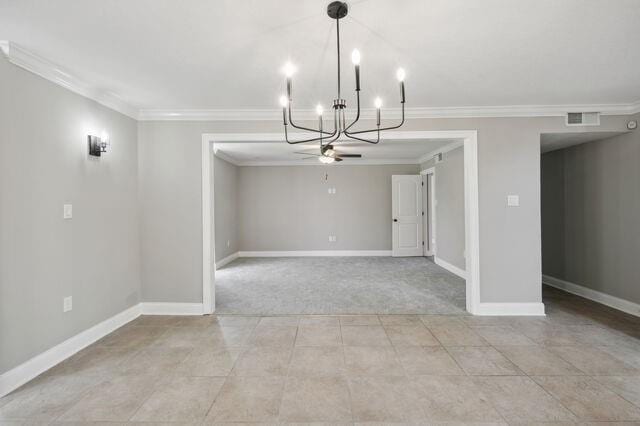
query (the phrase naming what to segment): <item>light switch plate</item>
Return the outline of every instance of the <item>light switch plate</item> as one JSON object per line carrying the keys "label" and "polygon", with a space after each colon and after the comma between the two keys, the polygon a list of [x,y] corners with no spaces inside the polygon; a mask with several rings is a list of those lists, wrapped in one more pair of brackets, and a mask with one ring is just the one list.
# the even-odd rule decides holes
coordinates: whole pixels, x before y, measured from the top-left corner
{"label": "light switch plate", "polygon": [[72,204],[64,204],[63,207],[63,218],[66,219],[71,219],[72,217],[73,212],[72,209]]}
{"label": "light switch plate", "polygon": [[68,296],[63,299],[63,312],[67,312],[72,310],[72,296]]}
{"label": "light switch plate", "polygon": [[519,203],[519,196],[517,195],[508,195],[507,198],[507,206],[513,207],[521,205]]}

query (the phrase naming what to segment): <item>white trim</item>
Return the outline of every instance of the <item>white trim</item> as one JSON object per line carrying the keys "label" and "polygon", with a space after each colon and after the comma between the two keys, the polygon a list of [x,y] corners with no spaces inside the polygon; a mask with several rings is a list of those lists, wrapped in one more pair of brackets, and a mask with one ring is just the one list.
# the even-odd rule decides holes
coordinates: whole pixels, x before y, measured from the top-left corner
{"label": "white trim", "polygon": [[215,235],[212,236],[215,230],[212,214],[216,197],[212,193],[212,188],[211,181],[213,174],[212,169],[214,166],[215,162],[211,161],[212,154],[209,142],[203,134],[202,149],[202,179],[201,183],[202,219],[203,244],[202,249],[202,272],[203,282],[202,305],[203,313],[210,314],[215,311],[215,289],[214,285],[215,273],[214,263],[215,255],[215,245],[210,243],[215,240]]}
{"label": "white trim", "polygon": [[313,250],[309,251],[239,251],[239,257],[364,257],[368,256],[379,257],[391,257],[391,250]]}
{"label": "white trim", "polygon": [[490,316],[545,316],[545,308],[543,303],[479,303],[476,309],[475,315]]}
{"label": "white trim", "polygon": [[473,131],[468,134],[464,141],[464,187],[465,235],[466,289],[466,307],[469,312],[473,314],[477,313],[477,307],[480,303],[480,242],[479,205],[478,148],[477,131]]}
{"label": "white trim", "polygon": [[455,141],[439,149],[434,150],[422,156],[418,159],[418,163],[420,164],[427,161],[431,159],[436,155],[440,153],[444,154],[445,153],[464,146],[464,140]]}
{"label": "white trim", "polygon": [[[475,313],[480,302],[480,285],[479,212],[477,138],[477,130],[449,130],[447,131],[392,131],[386,132],[382,135],[383,139],[396,140],[416,139],[420,140],[429,139],[464,139],[465,209],[465,239],[467,272],[466,285],[466,298],[467,310],[471,313]],[[205,221],[209,221],[209,226],[216,212],[211,210],[210,201],[206,200],[209,196],[209,188],[211,180],[211,168],[204,166],[205,158],[209,156],[210,145],[219,142],[257,142],[282,141],[282,133],[238,133],[202,134],[202,153],[203,157],[202,178],[202,203],[203,231],[205,227]],[[203,232],[202,238],[203,248],[203,301],[206,294],[215,295],[215,281],[212,274],[206,275],[206,261],[211,267],[214,263],[205,253],[211,254],[214,250],[211,232]],[[291,137],[298,137],[294,133]]]}
{"label": "white trim", "polygon": [[[437,239],[436,222],[437,218],[436,209],[437,202],[436,195],[436,170],[434,166],[427,169],[421,170],[420,174],[424,176],[432,175],[430,182],[427,178],[427,183],[431,182],[431,188],[427,188],[429,198],[426,202],[430,211],[430,215],[425,215],[423,232],[431,240],[424,244],[424,256],[436,256],[437,250]],[[428,232],[428,217],[431,216],[431,233]],[[425,200],[423,200],[423,209],[424,205]]]}
{"label": "white trim", "polygon": [[240,252],[236,252],[224,258],[219,261],[214,263],[214,266],[216,270],[221,268],[231,262],[240,257]]}
{"label": "white trim", "polygon": [[138,119],[139,114],[139,110],[135,107],[127,103],[117,95],[113,93],[99,89],[98,87],[74,75],[63,68],[7,40],[0,40],[0,48],[11,63],[37,75],[62,87],[80,95],[93,100],[109,108],[135,119]]}
{"label": "white trim", "polygon": [[545,284],[588,299],[602,304],[635,316],[640,316],[640,304],[639,304],[623,299],[567,281],[546,275],[542,275],[542,282]]}
{"label": "white trim", "polygon": [[434,262],[438,265],[452,273],[464,279],[466,279],[466,271],[436,256],[434,256]]}
{"label": "white trim", "polygon": [[140,310],[142,315],[181,315],[185,316],[198,315],[203,315],[203,303],[176,303],[154,302],[142,302],[140,305]]}
{"label": "white trim", "polygon": [[[455,107],[406,107],[405,112],[406,119],[451,118],[493,118],[516,117],[560,117],[565,116],[567,112],[599,112],[603,115],[630,115],[640,112],[640,101],[636,102],[619,104],[546,105],[473,106]],[[144,121],[278,121],[282,119],[281,109],[141,109],[139,113],[139,120]],[[317,116],[314,109],[302,109],[296,111],[296,117],[301,121],[316,120]],[[392,119],[401,117],[401,110],[397,108],[386,108],[383,113],[386,118]],[[361,119],[375,119],[375,108],[366,108],[361,111]]]}
{"label": "white trim", "polygon": [[138,317],[141,313],[141,304],[137,304],[117,314],[45,351],[39,354],[20,365],[0,375],[0,398],[24,384],[93,343],[122,326]]}

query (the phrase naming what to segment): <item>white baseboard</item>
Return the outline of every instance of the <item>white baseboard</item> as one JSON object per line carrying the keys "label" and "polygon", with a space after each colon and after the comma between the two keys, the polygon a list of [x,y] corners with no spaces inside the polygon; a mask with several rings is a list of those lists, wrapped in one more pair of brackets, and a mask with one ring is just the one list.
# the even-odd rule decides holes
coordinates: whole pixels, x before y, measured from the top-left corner
{"label": "white baseboard", "polygon": [[640,304],[639,304],[626,300],[580,285],[550,276],[546,275],[542,275],[542,282],[545,284],[588,299],[602,304],[627,313],[636,316],[640,316]]}
{"label": "white baseboard", "polygon": [[543,303],[479,303],[475,308],[474,315],[489,316],[545,316],[545,308]]}
{"label": "white baseboard", "polygon": [[9,393],[93,343],[141,315],[203,315],[203,303],[165,303],[143,302],[131,307],[72,337],[36,356],[16,367],[0,375],[0,398]]}
{"label": "white baseboard", "polygon": [[310,251],[239,251],[239,257],[338,257],[342,256],[347,257],[362,257],[366,256],[387,257],[391,257],[391,250],[314,250]]}
{"label": "white baseboard", "polygon": [[203,303],[175,303],[153,302],[144,302],[140,304],[141,308],[141,314],[146,315],[203,315]]}
{"label": "white baseboard", "polygon": [[119,313],[43,352],[20,365],[0,375],[0,397],[4,396],[54,366],[122,326],[138,317],[141,313],[140,303],[133,306]]}
{"label": "white baseboard", "polygon": [[466,271],[440,258],[436,257],[434,257],[434,262],[438,265],[452,273],[464,279],[466,279]]}
{"label": "white baseboard", "polygon": [[236,252],[232,254],[216,262],[215,262],[214,266],[216,270],[221,268],[239,257],[240,257],[240,252]]}

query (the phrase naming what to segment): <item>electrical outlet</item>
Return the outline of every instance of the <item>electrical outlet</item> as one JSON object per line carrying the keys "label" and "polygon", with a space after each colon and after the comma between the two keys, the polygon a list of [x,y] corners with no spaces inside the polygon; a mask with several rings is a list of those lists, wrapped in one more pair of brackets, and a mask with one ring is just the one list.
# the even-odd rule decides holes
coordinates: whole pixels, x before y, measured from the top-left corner
{"label": "electrical outlet", "polygon": [[330,188],[328,188],[328,194],[334,195],[335,193],[336,195],[336,188],[334,187]]}
{"label": "electrical outlet", "polygon": [[73,212],[72,209],[72,204],[64,204],[63,207],[63,219],[71,219],[72,217]]}
{"label": "electrical outlet", "polygon": [[72,296],[68,296],[63,299],[63,312],[67,312],[72,310]]}
{"label": "electrical outlet", "polygon": [[329,242],[337,242],[337,237],[332,235],[330,235],[329,238]]}
{"label": "electrical outlet", "polygon": [[519,196],[517,195],[508,195],[507,198],[507,206],[511,207],[515,207],[520,205],[519,202]]}
{"label": "electrical outlet", "polygon": [[230,240],[227,240],[227,247],[230,247]]}

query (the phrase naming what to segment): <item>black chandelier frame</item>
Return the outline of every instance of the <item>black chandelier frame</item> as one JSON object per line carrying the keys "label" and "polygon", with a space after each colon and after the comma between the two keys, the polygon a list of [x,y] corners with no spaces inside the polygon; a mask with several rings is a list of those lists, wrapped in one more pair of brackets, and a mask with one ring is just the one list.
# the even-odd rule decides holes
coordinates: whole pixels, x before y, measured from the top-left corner
{"label": "black chandelier frame", "polygon": [[[359,120],[361,115],[360,98],[360,64],[355,62],[356,102],[357,109],[355,118],[348,124],[345,116],[346,102],[341,96],[341,69],[340,46],[340,20],[348,14],[348,6],[345,2],[335,1],[328,5],[327,10],[328,16],[336,20],[337,71],[337,98],[332,102],[334,128],[330,132],[324,130],[322,113],[319,113],[317,129],[302,126],[294,122],[292,111],[293,98],[292,93],[292,76],[287,74],[286,83],[286,105],[282,106],[285,141],[290,144],[298,144],[314,142],[320,142],[321,153],[324,147],[338,140],[343,134],[351,139],[372,144],[380,143],[380,132],[399,128],[405,123],[405,93],[404,78],[400,79],[400,86],[401,120],[399,124],[385,127],[381,127],[381,106],[376,106],[376,128],[354,131],[349,131]],[[288,125],[296,129],[319,134],[319,136],[300,140],[289,140]],[[375,139],[369,139],[363,135],[376,132]]]}

